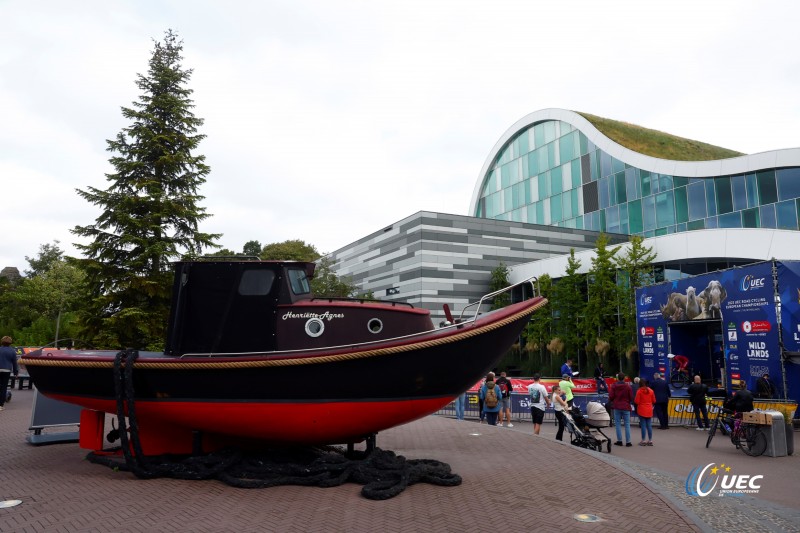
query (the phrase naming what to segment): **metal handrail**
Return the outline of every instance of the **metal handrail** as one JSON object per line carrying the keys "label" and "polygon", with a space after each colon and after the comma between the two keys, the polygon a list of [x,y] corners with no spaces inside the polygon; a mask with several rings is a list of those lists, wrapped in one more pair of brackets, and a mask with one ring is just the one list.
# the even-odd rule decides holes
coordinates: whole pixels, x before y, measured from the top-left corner
{"label": "metal handrail", "polygon": [[512,285],[496,291],[483,296],[479,301],[468,304],[461,310],[458,321],[460,323],[465,323],[464,316],[465,312],[469,307],[477,306],[475,313],[472,318],[466,321],[473,322],[475,321],[485,300],[492,298],[500,294],[513,289],[526,283],[530,283],[532,288],[534,297],[539,297],[538,278],[534,276]]}

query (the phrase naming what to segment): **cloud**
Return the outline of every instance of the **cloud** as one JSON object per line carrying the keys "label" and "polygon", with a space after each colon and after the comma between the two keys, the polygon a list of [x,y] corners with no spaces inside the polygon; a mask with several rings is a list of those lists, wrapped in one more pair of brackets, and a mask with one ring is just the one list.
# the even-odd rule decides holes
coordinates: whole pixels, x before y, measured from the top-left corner
{"label": "cloud", "polygon": [[794,40],[800,3],[780,2],[768,10],[749,2],[704,3],[690,2],[421,2],[307,1],[287,2],[135,1],[65,3],[52,0],[29,2],[13,0],[0,3],[0,117],[0,180],[16,206],[12,214],[0,214],[0,228],[16,228],[11,243],[0,250],[0,266],[26,267],[25,258],[56,237],[69,249],[71,226],[90,224],[100,212],[73,193],[75,188],[106,187],[104,174],[111,171],[105,143],[127,125],[119,110],[137,99],[136,74],[146,72],[153,41],[173,27],[184,41],[184,65],[195,70],[190,85],[205,139],[199,149],[213,170],[200,192],[207,197],[202,204],[213,216],[201,226],[204,231],[225,233],[219,244],[237,250],[249,239],[267,243],[299,237],[329,252],[422,209],[465,214],[481,167],[497,139],[520,117],[542,108],[559,107],[591,113],[746,152],[798,146],[796,97],[800,73]]}

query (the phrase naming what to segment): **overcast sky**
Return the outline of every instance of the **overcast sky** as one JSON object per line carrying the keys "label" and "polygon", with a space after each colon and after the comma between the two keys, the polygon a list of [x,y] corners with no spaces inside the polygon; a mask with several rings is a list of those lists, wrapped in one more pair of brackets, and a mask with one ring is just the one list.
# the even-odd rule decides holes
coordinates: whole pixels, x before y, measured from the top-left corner
{"label": "overcast sky", "polygon": [[184,67],[195,69],[190,85],[205,139],[198,149],[212,169],[204,188],[202,206],[213,215],[200,229],[224,234],[219,244],[238,252],[249,239],[267,243],[299,238],[328,253],[420,210],[466,214],[479,171],[494,144],[512,124],[532,111],[553,107],[587,112],[748,153],[800,146],[800,56],[797,43],[800,2],[560,1],[489,2],[451,1],[122,1],[0,0],[0,182],[3,204],[0,214],[0,267],[29,268],[24,256],[35,257],[41,245],[58,239],[68,255],[76,255],[71,227],[91,224],[101,211],[76,195],[75,188],[108,187],[104,174],[112,171],[105,143],[127,125],[119,110],[137,100],[136,73],[146,73],[153,46],[172,27],[184,41]]}

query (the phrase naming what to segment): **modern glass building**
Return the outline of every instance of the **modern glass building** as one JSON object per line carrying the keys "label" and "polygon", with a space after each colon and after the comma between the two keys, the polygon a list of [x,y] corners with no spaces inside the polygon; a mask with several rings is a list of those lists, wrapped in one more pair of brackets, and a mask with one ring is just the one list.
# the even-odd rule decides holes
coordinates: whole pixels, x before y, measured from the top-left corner
{"label": "modern glass building", "polygon": [[515,124],[502,136],[486,160],[473,194],[469,214],[476,217],[652,237],[688,231],[719,228],[763,228],[797,230],[800,217],[800,148],[780,150],[711,161],[675,161],[650,157],[624,147],[605,136],[584,116],[568,110],[550,109],[531,113]]}

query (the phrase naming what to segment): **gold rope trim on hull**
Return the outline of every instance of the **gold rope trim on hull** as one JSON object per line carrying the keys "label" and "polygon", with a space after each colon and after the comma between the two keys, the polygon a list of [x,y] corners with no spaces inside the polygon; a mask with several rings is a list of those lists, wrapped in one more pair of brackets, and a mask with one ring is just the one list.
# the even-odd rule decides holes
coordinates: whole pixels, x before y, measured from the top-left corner
{"label": "gold rope trim on hull", "polygon": [[[539,302],[500,321],[443,338],[386,348],[323,356],[299,358],[216,362],[204,361],[151,362],[138,359],[133,368],[165,370],[195,370],[274,367],[329,363],[387,355],[432,347],[460,341],[477,335],[503,327],[537,310],[547,304],[548,300],[543,298]],[[77,368],[91,368],[100,369],[113,367],[113,361],[76,361],[60,359],[34,358],[23,357],[18,362],[27,366],[43,366]]]}

